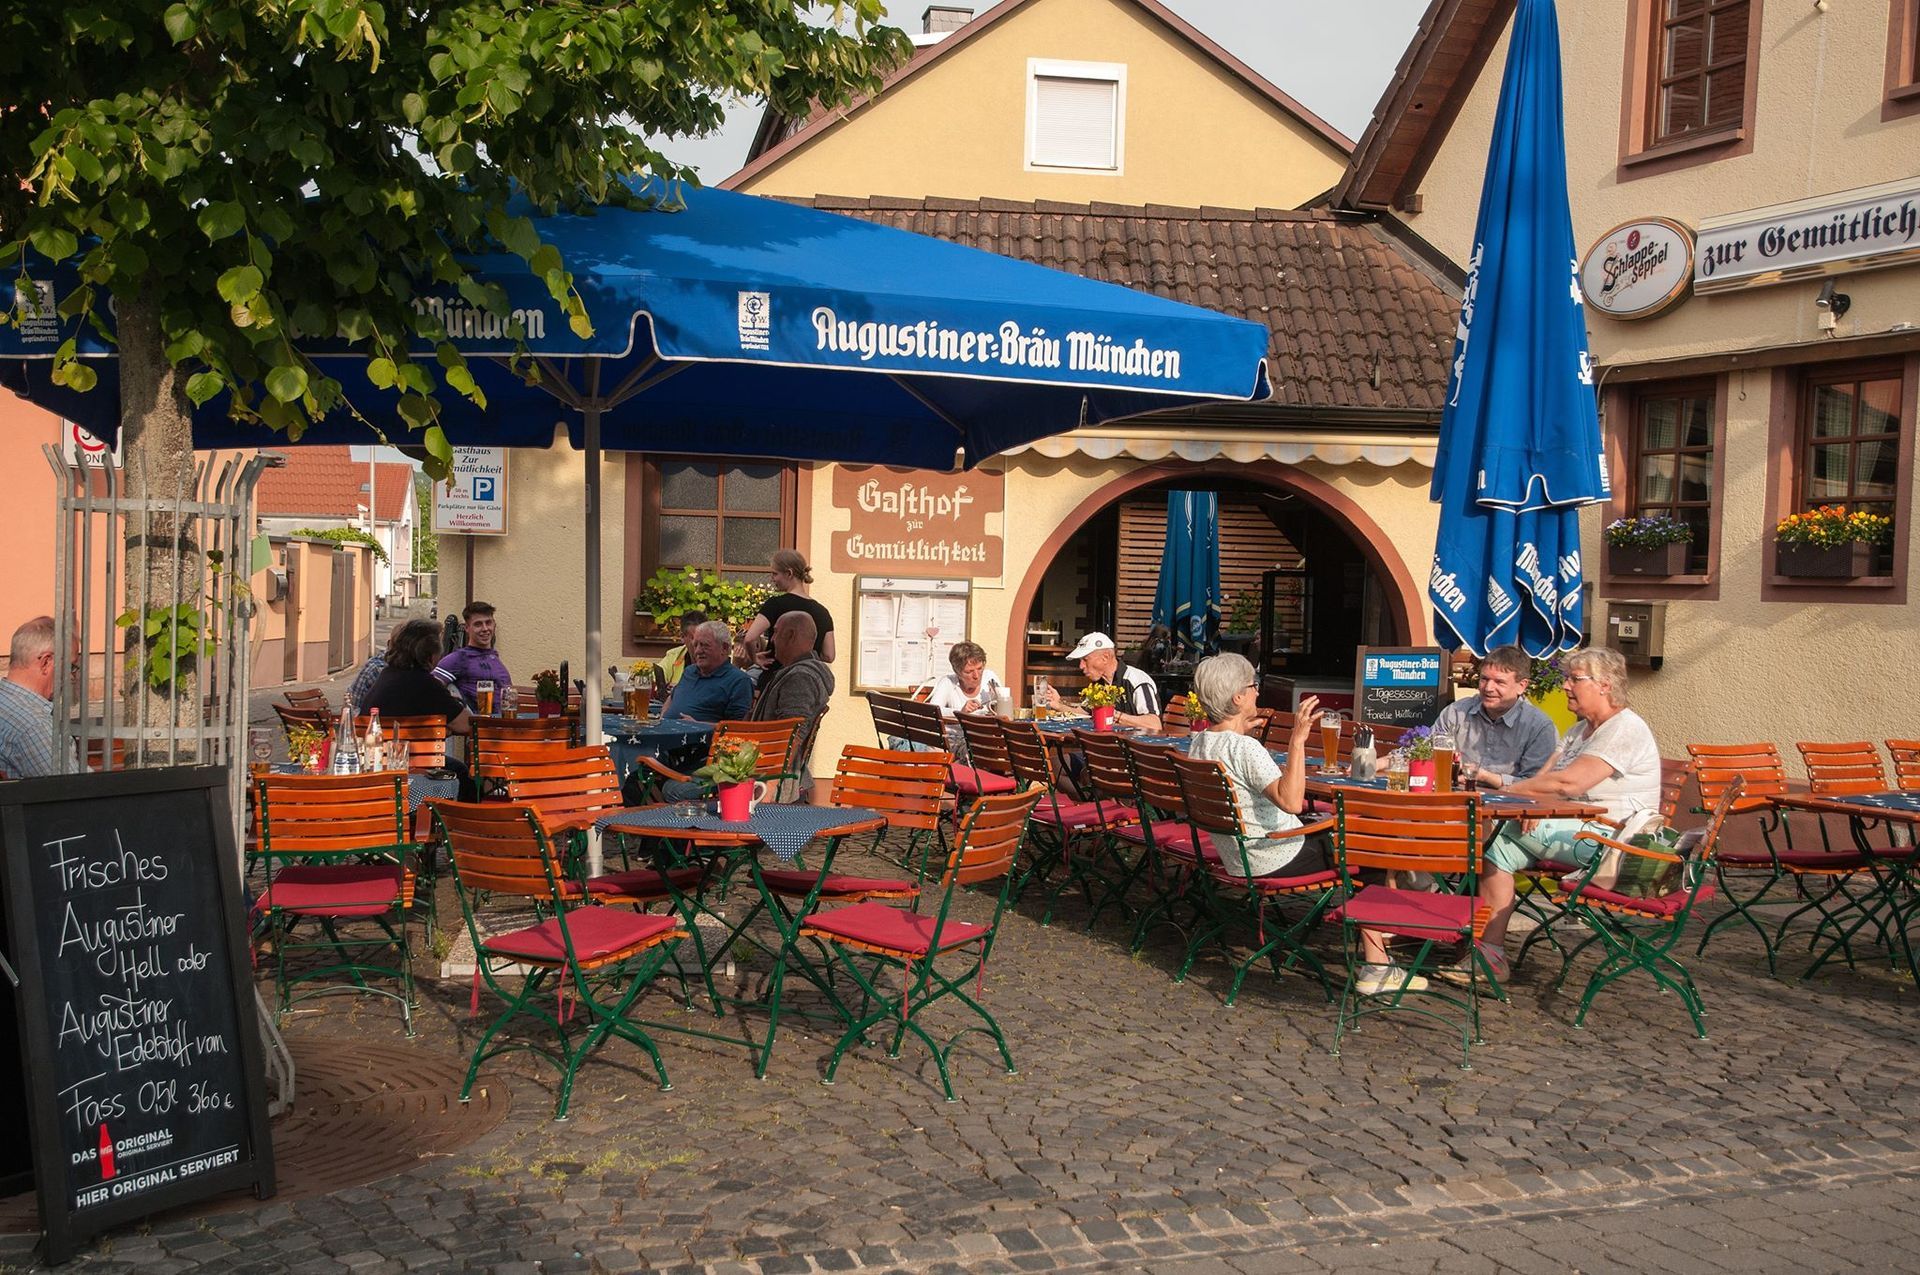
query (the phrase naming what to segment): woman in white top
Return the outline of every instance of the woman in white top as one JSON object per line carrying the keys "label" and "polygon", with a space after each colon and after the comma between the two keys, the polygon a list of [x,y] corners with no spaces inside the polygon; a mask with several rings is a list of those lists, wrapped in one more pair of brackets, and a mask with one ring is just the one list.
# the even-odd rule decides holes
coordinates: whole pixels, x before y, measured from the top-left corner
{"label": "woman in white top", "polygon": [[996,673],[987,667],[985,650],[978,644],[968,640],[953,645],[949,653],[952,672],[937,679],[927,701],[948,716],[996,712],[997,692],[1005,686]]}
{"label": "woman in white top", "polygon": [[[1308,747],[1321,716],[1316,696],[1303,697],[1297,707],[1283,769],[1259,740],[1258,681],[1253,665],[1241,655],[1228,653],[1205,658],[1194,670],[1194,688],[1211,725],[1190,738],[1189,756],[1221,763],[1232,785],[1244,828],[1251,838],[1244,861],[1233,837],[1215,836],[1215,844],[1227,869],[1256,876],[1304,876],[1333,871],[1336,865],[1331,840],[1325,832],[1306,837],[1280,835],[1303,825],[1299,815],[1305,808]],[[1361,934],[1368,964],[1357,984],[1362,994],[1424,989],[1426,980],[1390,965],[1382,938],[1371,930]]]}
{"label": "woman in white top", "polygon": [[[1623,835],[1619,825],[1642,822],[1660,809],[1661,769],[1657,743],[1647,722],[1627,706],[1627,664],[1620,654],[1608,648],[1586,648],[1564,658],[1564,687],[1570,708],[1579,720],[1563,736],[1558,749],[1541,772],[1527,779],[1507,779],[1482,772],[1479,783],[1516,794],[1577,799],[1606,807],[1607,823],[1591,826],[1611,836]],[[1575,820],[1539,820],[1525,835],[1506,828],[1487,846],[1480,895],[1493,911],[1482,940],[1482,953],[1496,977],[1505,977],[1506,960],[1502,946],[1515,901],[1514,873],[1544,858],[1587,862],[1603,848],[1575,838],[1587,825]]]}

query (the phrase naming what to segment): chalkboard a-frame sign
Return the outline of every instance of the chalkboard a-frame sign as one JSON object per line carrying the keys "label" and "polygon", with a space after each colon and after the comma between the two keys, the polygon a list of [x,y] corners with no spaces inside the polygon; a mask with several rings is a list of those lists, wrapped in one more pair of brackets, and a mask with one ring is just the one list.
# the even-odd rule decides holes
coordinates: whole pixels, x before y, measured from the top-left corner
{"label": "chalkboard a-frame sign", "polygon": [[261,1049],[246,955],[243,902],[222,768],[192,767],[45,778],[0,784],[0,844],[5,860],[4,948],[20,982],[13,991],[46,1261],[64,1262],[84,1238],[150,1213],[248,1186],[264,1199],[275,1191]]}

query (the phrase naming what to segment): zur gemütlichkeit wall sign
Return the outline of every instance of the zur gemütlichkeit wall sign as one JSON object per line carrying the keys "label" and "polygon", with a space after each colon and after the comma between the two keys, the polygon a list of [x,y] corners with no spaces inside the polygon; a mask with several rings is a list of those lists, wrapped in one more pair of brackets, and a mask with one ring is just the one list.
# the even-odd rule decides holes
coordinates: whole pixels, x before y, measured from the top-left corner
{"label": "zur gem\u00fctlichkeit wall sign", "polygon": [[1920,260],[1920,176],[1703,220],[1697,232],[1694,292],[1705,293],[1794,281],[1830,274],[1882,268]]}

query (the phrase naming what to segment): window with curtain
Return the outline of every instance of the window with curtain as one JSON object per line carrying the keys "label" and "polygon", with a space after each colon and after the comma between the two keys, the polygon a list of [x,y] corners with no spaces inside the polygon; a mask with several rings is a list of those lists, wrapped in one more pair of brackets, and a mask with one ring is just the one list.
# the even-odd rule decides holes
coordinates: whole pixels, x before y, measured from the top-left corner
{"label": "window with curtain", "polygon": [[1715,388],[1712,380],[1675,385],[1650,386],[1638,393],[1634,400],[1630,463],[1633,480],[1632,512],[1634,516],[1667,515],[1690,524],[1694,534],[1688,548],[1686,571],[1693,575],[1707,572],[1713,528],[1713,476]]}
{"label": "window with curtain", "polygon": [[646,575],[663,566],[711,568],[733,578],[763,579],[774,551],[791,545],[795,521],[796,470],[787,465],[689,457],[649,460],[643,478],[642,525],[642,560]]}
{"label": "window with curtain", "polygon": [[[1810,373],[1804,383],[1797,482],[1798,508],[1802,511],[1824,505],[1844,505],[1850,510],[1893,516],[1896,536],[1905,534],[1896,504],[1900,443],[1902,378],[1898,364],[1835,372]],[[1889,574],[1892,569],[1892,545],[1876,546],[1871,569],[1875,575]]]}
{"label": "window with curtain", "polygon": [[1753,17],[1751,0],[1658,0],[1648,81],[1650,91],[1648,145],[1654,146],[1739,126],[1744,115],[1750,26]]}

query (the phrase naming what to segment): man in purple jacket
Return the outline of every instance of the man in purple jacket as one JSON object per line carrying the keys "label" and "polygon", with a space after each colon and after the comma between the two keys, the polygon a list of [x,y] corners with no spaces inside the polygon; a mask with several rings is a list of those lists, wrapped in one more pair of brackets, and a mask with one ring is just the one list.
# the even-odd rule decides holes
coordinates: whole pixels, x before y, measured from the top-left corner
{"label": "man in purple jacket", "polygon": [[433,671],[433,676],[452,687],[469,709],[477,711],[476,688],[480,680],[492,680],[495,685],[495,712],[499,710],[512,679],[494,644],[496,631],[495,608],[489,603],[474,600],[463,609],[462,618],[465,626],[466,644],[451,651],[440,660]]}

